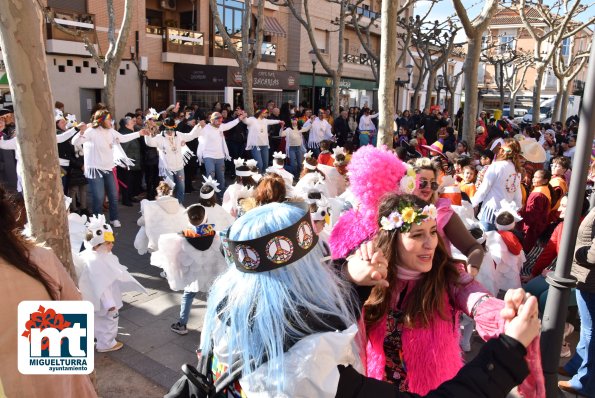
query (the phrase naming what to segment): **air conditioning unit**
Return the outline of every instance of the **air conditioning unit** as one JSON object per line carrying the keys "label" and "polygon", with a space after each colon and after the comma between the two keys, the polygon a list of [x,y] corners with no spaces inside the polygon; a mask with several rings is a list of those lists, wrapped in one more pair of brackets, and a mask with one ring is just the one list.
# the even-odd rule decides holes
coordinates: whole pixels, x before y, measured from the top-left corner
{"label": "air conditioning unit", "polygon": [[164,9],[171,10],[175,10],[176,8],[176,0],[162,0],[161,3],[161,7]]}

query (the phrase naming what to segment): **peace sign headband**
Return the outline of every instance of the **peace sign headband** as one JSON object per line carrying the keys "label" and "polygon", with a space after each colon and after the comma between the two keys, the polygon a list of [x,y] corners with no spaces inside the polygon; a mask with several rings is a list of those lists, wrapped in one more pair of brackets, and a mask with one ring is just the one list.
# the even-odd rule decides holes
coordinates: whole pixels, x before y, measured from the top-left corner
{"label": "peace sign headband", "polygon": [[303,205],[297,205],[305,210],[305,214],[297,222],[286,228],[255,239],[243,241],[234,241],[227,239],[223,239],[225,255],[229,261],[233,262],[239,271],[247,273],[268,272],[296,262],[310,252],[317,245],[318,237],[313,230],[309,211],[306,211]]}

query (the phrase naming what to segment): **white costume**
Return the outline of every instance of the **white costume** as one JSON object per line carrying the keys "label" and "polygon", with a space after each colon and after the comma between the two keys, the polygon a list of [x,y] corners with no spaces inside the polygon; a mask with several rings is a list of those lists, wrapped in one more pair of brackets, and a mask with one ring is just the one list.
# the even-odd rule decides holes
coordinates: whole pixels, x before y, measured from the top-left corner
{"label": "white costume", "polygon": [[110,226],[106,223],[104,215],[92,216],[87,226],[94,236],[89,243],[90,247],[81,253],[82,266],[79,271],[79,286],[83,299],[93,303],[95,311],[95,336],[97,340],[96,346],[98,350],[108,349],[115,346],[118,326],[118,310],[123,305],[121,297],[123,292],[135,291],[146,293],[142,285],[128,273],[127,268],[121,264],[116,256],[103,244],[95,250],[91,247],[113,240],[113,233]]}
{"label": "white costume", "polygon": [[[248,129],[247,143],[246,150],[250,150],[254,147],[263,146],[269,146],[268,126],[278,124],[282,121],[278,120],[262,119],[253,116],[241,120],[247,125]],[[266,161],[268,162],[268,158]]]}
{"label": "white costume", "polygon": [[223,197],[222,204],[222,208],[227,212],[231,214],[236,205],[239,198],[237,193],[245,186],[237,183],[233,183],[226,190]]}
{"label": "white costume", "polygon": [[190,158],[194,155],[190,149],[184,144],[197,138],[201,130],[201,126],[197,124],[190,133],[182,133],[177,131],[171,135],[164,133],[154,136],[156,137],[145,136],[145,142],[147,146],[153,147],[157,148],[159,155],[159,172],[161,176],[167,176],[184,168]]}
{"label": "white costume", "polygon": [[329,166],[324,164],[318,164],[318,168],[326,177],[325,181],[327,181],[325,185],[328,193],[328,198],[333,198],[339,196],[345,192],[347,185],[345,177],[333,166]]}
{"label": "white costume", "polygon": [[501,236],[497,231],[491,231],[486,233],[487,239],[487,248],[493,259],[496,265],[495,282],[495,288],[501,290],[507,290],[521,287],[520,272],[524,262],[526,260],[524,252],[521,250],[519,255],[515,255],[511,253]]}
{"label": "white costume", "polygon": [[[293,174],[284,169],[284,165],[278,164],[274,161],[272,166],[268,167],[265,171],[269,173],[274,173],[278,175],[283,178],[285,184],[286,190],[286,197],[288,198],[293,197],[293,178],[294,178]],[[285,159],[286,155],[280,152],[274,152],[273,157],[275,159]]]}
{"label": "white costume", "polygon": [[212,207],[204,206],[207,218],[209,224],[213,224],[216,231],[221,231],[227,229],[233,223],[234,219],[229,213],[224,210],[222,206],[216,204]]}
{"label": "white costume", "polygon": [[140,255],[158,250],[158,240],[160,235],[170,233],[181,232],[188,224],[188,220],[185,212],[185,208],[180,204],[176,198],[169,196],[164,196],[151,201],[145,199],[141,201],[140,206],[142,215],[137,222],[140,227],[134,242],[134,246]]}
{"label": "white costume", "polygon": [[317,184],[320,186],[320,190],[323,195],[328,198],[329,196],[328,191],[326,185],[326,181],[319,172],[313,172],[305,175],[300,179],[294,188],[294,193],[295,197],[306,199],[307,197],[309,185],[310,186]]}
{"label": "white costume", "polygon": [[317,117],[312,123],[309,136],[308,143],[308,148],[318,148],[321,140],[331,140],[335,137],[332,134],[332,128],[326,119],[321,119]]}
{"label": "white costume", "polygon": [[203,251],[195,249],[182,234],[162,234],[159,239],[159,244],[160,250],[154,253],[151,259],[151,264],[162,268],[166,274],[169,285],[172,290],[177,291],[184,289],[186,291],[196,292],[200,291],[207,292],[217,276],[226,270],[228,266],[220,250],[220,240],[216,233],[209,248]]}

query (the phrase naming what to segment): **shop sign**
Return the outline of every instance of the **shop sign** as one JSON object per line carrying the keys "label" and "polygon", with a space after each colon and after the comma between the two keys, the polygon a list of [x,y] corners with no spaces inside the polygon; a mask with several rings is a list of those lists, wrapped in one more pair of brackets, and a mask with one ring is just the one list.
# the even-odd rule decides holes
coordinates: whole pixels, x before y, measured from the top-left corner
{"label": "shop sign", "polygon": [[[298,90],[297,82],[299,79],[299,73],[282,71],[264,70],[256,69],[253,73],[253,88],[275,89]],[[229,67],[228,72],[228,82],[230,86],[241,86],[242,82],[243,76],[239,68],[235,67]]]}

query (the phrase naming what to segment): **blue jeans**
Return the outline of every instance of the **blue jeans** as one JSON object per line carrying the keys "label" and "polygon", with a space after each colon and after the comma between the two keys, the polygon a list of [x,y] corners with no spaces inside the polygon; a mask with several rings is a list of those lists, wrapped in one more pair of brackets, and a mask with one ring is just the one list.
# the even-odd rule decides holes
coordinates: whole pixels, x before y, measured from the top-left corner
{"label": "blue jeans", "polygon": [[184,290],[181,301],[180,315],[179,319],[179,323],[183,325],[187,325],[192,304],[193,300],[197,293],[195,292],[191,292]]}
{"label": "blue jeans", "polygon": [[595,293],[591,293],[577,289],[576,294],[577,304],[581,322],[580,334],[580,338],[574,355],[564,367],[567,372],[573,376],[570,380],[570,385],[583,395],[592,397],[595,396],[595,343],[592,339],[593,319],[595,312]]}
{"label": "blue jeans", "polygon": [[[526,283],[523,287],[525,290],[538,298],[539,314],[542,315],[544,311],[550,285],[547,282],[545,276],[540,275],[530,280],[527,284]],[[576,306],[577,304],[574,295],[575,290],[573,287],[571,290],[571,297],[570,295],[568,306]]]}
{"label": "blue jeans", "polygon": [[254,146],[251,150],[252,158],[257,161],[257,166],[260,173],[263,174],[268,166],[269,160],[269,146]]}
{"label": "blue jeans", "polygon": [[304,153],[301,146],[290,146],[288,154],[290,162],[289,171],[293,174],[296,179],[298,179],[301,171],[303,160]]}
{"label": "blue jeans", "polygon": [[98,215],[103,213],[103,205],[104,197],[107,190],[107,194],[109,202],[109,220],[111,221],[118,220],[118,209],[117,205],[118,199],[115,178],[112,170],[104,174],[103,172],[101,177],[92,178],[88,178],[92,201],[92,213]]}
{"label": "blue jeans", "polygon": [[205,169],[206,175],[215,178],[218,183],[220,184],[218,188],[221,191],[216,194],[220,202],[221,201],[226,188],[225,183],[225,163],[224,159],[204,158]]}
{"label": "blue jeans", "polygon": [[173,172],[172,179],[174,181],[175,185],[174,189],[175,191],[175,197],[178,199],[179,203],[183,205],[183,202],[185,190],[185,173],[183,167],[182,169],[177,171]]}

